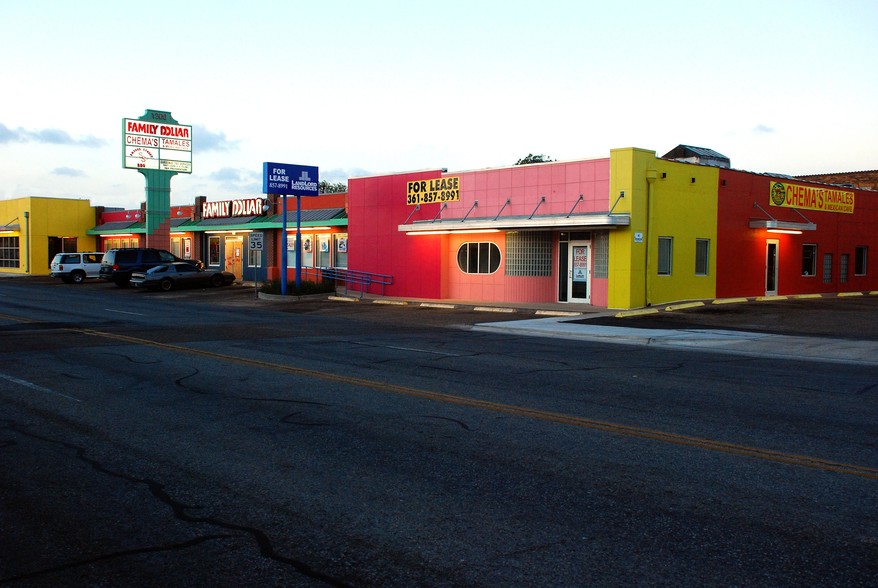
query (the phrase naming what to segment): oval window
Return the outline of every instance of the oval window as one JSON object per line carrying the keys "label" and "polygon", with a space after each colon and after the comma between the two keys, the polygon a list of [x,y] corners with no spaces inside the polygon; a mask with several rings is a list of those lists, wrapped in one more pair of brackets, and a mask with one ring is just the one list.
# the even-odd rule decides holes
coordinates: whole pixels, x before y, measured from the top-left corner
{"label": "oval window", "polygon": [[462,272],[470,274],[488,274],[496,272],[499,268],[501,255],[499,248],[495,243],[487,242],[481,243],[463,243],[458,250],[457,259],[459,268]]}

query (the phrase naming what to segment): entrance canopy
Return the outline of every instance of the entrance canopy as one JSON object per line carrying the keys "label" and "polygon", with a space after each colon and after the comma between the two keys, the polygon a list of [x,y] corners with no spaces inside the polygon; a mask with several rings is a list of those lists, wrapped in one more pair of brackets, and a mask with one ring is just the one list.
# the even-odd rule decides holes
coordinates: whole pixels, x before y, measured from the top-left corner
{"label": "entrance canopy", "polygon": [[622,214],[592,213],[594,214],[564,215],[541,215],[483,218],[460,218],[421,220],[399,225],[397,230],[410,234],[429,234],[463,232],[512,231],[533,230],[548,230],[609,229],[630,225],[630,214]]}

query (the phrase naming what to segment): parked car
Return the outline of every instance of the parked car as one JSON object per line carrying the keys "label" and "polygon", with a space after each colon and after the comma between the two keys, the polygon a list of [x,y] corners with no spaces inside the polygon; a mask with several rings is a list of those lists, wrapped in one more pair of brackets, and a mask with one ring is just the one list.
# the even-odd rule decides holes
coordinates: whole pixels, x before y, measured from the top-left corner
{"label": "parked car", "polygon": [[177,262],[187,263],[195,267],[204,267],[200,260],[184,260],[165,250],[150,248],[120,248],[108,250],[103,256],[99,273],[100,278],[113,282],[118,286],[123,287],[128,286],[133,272],[143,272],[159,265]]}
{"label": "parked car", "polygon": [[236,277],[233,273],[222,270],[206,270],[185,262],[173,262],[156,266],[144,272],[133,272],[130,281],[133,286],[143,288],[166,291],[178,288],[205,287],[217,287],[230,285],[235,282]]}
{"label": "parked car", "polygon": [[83,282],[89,278],[98,278],[101,265],[101,261],[104,254],[101,252],[67,252],[56,254],[51,262],[50,267],[52,277],[59,277],[64,283],[74,283],[78,284]]}

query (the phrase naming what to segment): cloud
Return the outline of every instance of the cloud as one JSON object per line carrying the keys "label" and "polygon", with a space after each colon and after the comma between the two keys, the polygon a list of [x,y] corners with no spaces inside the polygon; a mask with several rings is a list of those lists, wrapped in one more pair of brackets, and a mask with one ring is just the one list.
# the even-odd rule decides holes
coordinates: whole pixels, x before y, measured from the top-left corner
{"label": "cloud", "polygon": [[262,175],[260,170],[259,172],[249,169],[225,167],[209,174],[208,178],[225,190],[233,192],[254,193],[261,193],[262,185]]}
{"label": "cloud", "polygon": [[755,133],[770,134],[776,132],[776,129],[763,124],[759,124],[753,129]]}
{"label": "cloud", "polygon": [[319,176],[321,181],[326,181],[331,183],[346,182],[352,177],[362,177],[371,175],[374,173],[360,168],[335,168],[331,169],[319,169]]}
{"label": "cloud", "polygon": [[227,139],[225,133],[219,132],[215,133],[200,125],[193,125],[193,146],[201,151],[229,151],[238,149],[240,141],[234,141]]}
{"label": "cloud", "polygon": [[53,169],[51,173],[55,175],[70,177],[86,177],[86,174],[82,170],[66,167],[60,167]]}
{"label": "cloud", "polygon": [[13,143],[34,143],[77,146],[93,148],[102,146],[107,142],[94,136],[87,136],[80,138],[75,138],[65,131],[60,129],[50,129],[30,130],[22,128],[11,129],[0,122],[0,144]]}
{"label": "cloud", "polygon": [[226,167],[224,167],[210,174],[209,177],[213,181],[231,183],[252,181],[256,174],[250,170]]}

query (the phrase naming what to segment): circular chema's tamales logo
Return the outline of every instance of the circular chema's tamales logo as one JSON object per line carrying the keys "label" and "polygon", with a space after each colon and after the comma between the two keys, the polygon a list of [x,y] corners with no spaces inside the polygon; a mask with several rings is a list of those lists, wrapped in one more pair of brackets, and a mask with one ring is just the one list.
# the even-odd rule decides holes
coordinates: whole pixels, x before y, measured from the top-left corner
{"label": "circular chema's tamales logo", "polygon": [[785,203],[786,192],[784,184],[779,182],[777,182],[772,185],[770,192],[770,198],[773,204],[777,206],[781,206]]}

